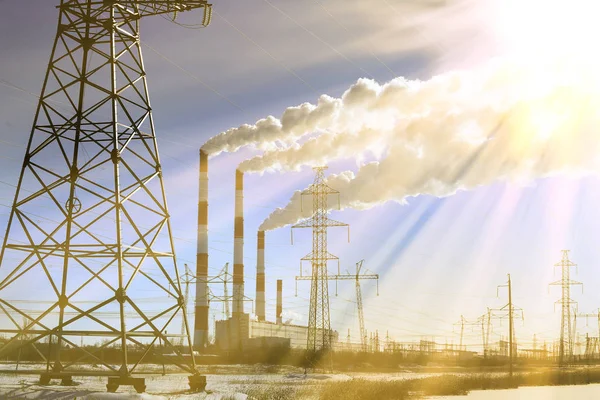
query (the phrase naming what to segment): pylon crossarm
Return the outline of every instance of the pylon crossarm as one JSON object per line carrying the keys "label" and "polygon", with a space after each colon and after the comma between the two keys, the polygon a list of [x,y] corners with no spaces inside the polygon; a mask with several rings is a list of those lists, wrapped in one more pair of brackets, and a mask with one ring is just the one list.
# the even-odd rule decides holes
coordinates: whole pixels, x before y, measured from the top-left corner
{"label": "pylon crossarm", "polygon": [[326,219],[324,226],[331,227],[348,227],[349,225],[350,224],[340,222],[329,218]]}
{"label": "pylon crossarm", "polygon": [[[339,260],[339,257],[336,256],[328,252],[324,255],[323,261],[324,260]],[[313,261],[315,258],[314,253],[311,252],[303,257],[302,259],[301,257],[301,261]]]}
{"label": "pylon crossarm", "polygon": [[378,274],[362,274],[357,277],[357,275],[355,274],[345,274],[343,275],[333,275],[332,274],[331,279],[340,280],[354,280],[358,279],[365,280],[376,280],[380,279]]}
{"label": "pylon crossarm", "polygon": [[308,219],[303,220],[296,224],[291,227],[292,231],[294,230],[292,229],[307,228],[313,228],[314,222],[312,218],[308,218]]}

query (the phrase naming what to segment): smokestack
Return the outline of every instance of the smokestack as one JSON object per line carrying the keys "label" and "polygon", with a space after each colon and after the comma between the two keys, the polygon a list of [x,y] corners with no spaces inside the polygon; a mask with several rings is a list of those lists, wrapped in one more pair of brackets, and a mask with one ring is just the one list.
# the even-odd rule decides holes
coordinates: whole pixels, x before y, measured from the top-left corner
{"label": "smokestack", "polygon": [[197,239],[196,276],[196,285],[195,316],[194,329],[194,338],[193,343],[195,348],[202,348],[206,346],[208,341],[209,306],[207,294],[208,292],[208,154],[204,151],[200,149],[199,178],[198,228]]}
{"label": "smokestack", "polygon": [[276,319],[276,323],[278,324],[282,324],[282,280],[277,280],[277,288]]}
{"label": "smokestack", "polygon": [[233,283],[233,316],[238,316],[244,312],[243,304],[244,292],[244,276],[243,253],[244,234],[243,207],[243,172],[236,170],[235,191],[235,211],[234,234],[234,260]]}
{"label": "smokestack", "polygon": [[265,237],[265,231],[259,230],[257,234],[257,256],[256,279],[256,314],[259,321],[265,321],[266,317],[265,312],[265,263],[264,259]]}

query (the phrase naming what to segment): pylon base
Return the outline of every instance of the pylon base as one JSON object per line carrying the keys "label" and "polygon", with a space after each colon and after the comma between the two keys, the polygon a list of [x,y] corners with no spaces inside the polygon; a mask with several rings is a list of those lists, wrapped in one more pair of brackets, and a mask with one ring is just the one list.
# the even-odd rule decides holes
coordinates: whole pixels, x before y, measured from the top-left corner
{"label": "pylon base", "polygon": [[193,392],[200,392],[205,390],[207,384],[206,377],[207,376],[197,375],[193,375],[188,377],[188,381],[190,389]]}
{"label": "pylon base", "polygon": [[108,382],[106,386],[108,392],[113,393],[117,391],[120,386],[133,386],[137,393],[144,393],[146,389],[145,378],[122,377],[109,377]]}
{"label": "pylon base", "polygon": [[61,386],[73,386],[74,382],[71,374],[59,373],[47,372],[49,373],[44,373],[40,374],[40,379],[39,381],[40,385],[49,385],[51,380],[56,379],[61,379]]}

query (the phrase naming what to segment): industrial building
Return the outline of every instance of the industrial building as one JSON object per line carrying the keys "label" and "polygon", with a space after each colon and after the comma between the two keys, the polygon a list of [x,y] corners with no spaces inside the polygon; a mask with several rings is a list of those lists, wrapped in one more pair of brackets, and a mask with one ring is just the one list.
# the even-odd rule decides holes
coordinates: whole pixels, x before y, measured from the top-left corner
{"label": "industrial building", "polygon": [[[241,348],[268,347],[282,347],[298,349],[306,349],[307,343],[308,328],[305,326],[283,323],[281,316],[282,308],[282,280],[277,280],[277,315],[275,323],[267,321],[254,320],[250,320],[249,315],[245,314],[225,320],[215,321],[215,346],[221,350],[227,351]],[[338,343],[339,337],[338,331],[330,331],[331,343]]]}

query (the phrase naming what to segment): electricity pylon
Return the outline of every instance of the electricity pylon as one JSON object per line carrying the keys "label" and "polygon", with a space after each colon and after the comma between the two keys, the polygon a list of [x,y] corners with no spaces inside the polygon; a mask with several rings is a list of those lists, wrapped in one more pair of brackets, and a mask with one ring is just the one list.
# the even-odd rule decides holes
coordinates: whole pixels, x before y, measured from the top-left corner
{"label": "electricity pylon", "polygon": [[302,192],[302,199],[307,195],[312,196],[313,200],[312,216],[291,227],[294,228],[309,228],[313,229],[312,252],[301,259],[311,262],[312,269],[311,278],[311,290],[309,310],[309,318],[307,340],[307,350],[312,353],[331,349],[331,335],[329,307],[328,274],[327,266],[329,260],[337,260],[337,257],[327,251],[327,230],[331,227],[345,227],[349,225],[328,218],[328,199],[330,195],[339,195],[338,191],[329,187],[325,181],[325,171],[327,167],[314,167],[316,174],[313,184],[307,189]]}
{"label": "electricity pylon", "polygon": [[583,285],[582,283],[570,279],[570,268],[577,266],[569,258],[569,250],[562,250],[562,257],[561,261],[555,264],[555,267],[561,267],[561,279],[550,284],[550,286],[561,286],[562,292],[561,298],[555,304],[561,304],[561,327],[559,347],[559,364],[562,365],[572,357],[572,340],[571,317],[571,306],[577,303],[570,298],[570,286]]}
{"label": "electricity pylon", "polygon": [[453,324],[453,328],[455,326],[459,326],[460,328],[460,332],[459,351],[466,351],[466,346],[464,343],[464,328],[467,326],[475,327],[476,326],[480,326],[481,322],[481,317],[474,321],[470,321],[466,319],[463,315],[461,315],[459,321]]}
{"label": "electricity pylon", "polygon": [[483,349],[484,358],[486,358],[489,352],[489,339],[491,328],[491,310],[488,308],[486,313],[479,317],[479,320],[481,324]]}
{"label": "electricity pylon", "polygon": [[360,271],[365,260],[361,260],[360,262],[356,264],[356,272],[355,283],[357,304],[359,324],[359,329],[361,337],[361,347],[363,352],[366,352],[366,348],[367,344],[366,341],[366,337],[367,333],[365,328],[363,307],[361,287],[360,284]]}
{"label": "electricity pylon", "polygon": [[[229,264],[228,261],[217,275],[206,277],[206,283],[209,285],[219,284],[223,285],[223,295],[215,295],[209,287],[208,300],[209,302],[221,302],[223,305],[223,316],[226,320],[231,316],[230,311],[230,303],[232,302],[233,296],[229,296],[228,285],[233,283],[233,277],[229,272]],[[196,283],[198,279],[197,275],[192,274],[192,272],[186,264],[182,282],[185,287],[185,300],[186,304],[189,304],[189,286]],[[244,302],[254,302],[251,298],[244,296]],[[182,324],[182,330],[185,328]]]}
{"label": "electricity pylon", "polygon": [[[577,339],[577,321],[578,317],[582,317],[586,319],[586,327],[589,326],[589,318],[593,318],[597,319],[598,337],[600,337],[600,308],[598,313],[579,313],[575,307],[573,310],[573,330],[571,348],[573,349],[576,343],[578,343],[576,337]],[[586,343],[587,341],[586,350],[586,356],[588,356],[588,346],[590,342],[590,339],[595,339],[587,337]]]}
{"label": "electricity pylon", "polygon": [[[12,335],[0,349],[0,358],[13,354],[22,346],[38,345],[47,339],[46,371],[29,371],[41,375],[42,384],[57,378],[68,384],[74,375],[93,374],[109,376],[107,390],[115,392],[119,385],[132,385],[139,391],[145,391],[145,380],[131,377],[147,356],[162,357],[154,352],[155,344],[162,342],[166,351],[177,355],[163,360],[192,374],[190,387],[203,390],[206,380],[198,374],[193,357],[185,357],[173,342],[181,335],[165,333],[179,317],[184,319],[187,352],[192,352],[184,300],[177,268],[170,223],[140,41],[140,19],[147,17],[203,8],[205,26],[210,20],[210,5],[204,0],[103,0],[60,0],[57,31],[19,178],[0,255],[0,308],[4,314],[3,322],[14,325],[13,329],[3,327],[0,332]],[[164,307],[159,313],[143,311],[135,300],[141,290],[156,290],[164,295]],[[11,301],[26,290],[34,290],[39,303],[36,310],[22,310]],[[102,350],[114,344],[120,349],[119,360],[112,364],[100,357]],[[95,352],[83,347],[76,342],[82,336],[90,336],[103,343]],[[29,340],[23,340],[23,331],[14,318],[27,317]],[[79,368],[83,361],[102,366],[102,371],[93,372]],[[107,311],[118,312],[118,322],[109,322],[98,314]],[[133,363],[130,357],[131,346],[144,349]],[[97,302],[89,308],[80,305],[91,299]],[[33,216],[44,212],[42,219]],[[133,311],[135,317],[125,317]]]}
{"label": "electricity pylon", "polygon": [[[377,296],[379,296],[379,286],[378,284],[379,274],[366,274],[361,272],[364,261],[363,259],[356,264],[356,274],[346,274],[328,275],[326,279],[336,281],[336,297],[337,295],[337,282],[345,280],[355,280],[355,284],[357,300],[357,306],[359,322],[359,330],[361,338],[361,351],[366,352],[368,351],[368,344],[367,331],[365,327],[364,316],[364,312],[362,298],[362,293],[360,284],[360,280],[377,280]],[[302,275],[302,268],[300,272],[301,275],[296,277],[296,296],[297,294],[297,282],[303,280],[310,280],[313,278]]]}
{"label": "electricity pylon", "polygon": [[[189,303],[189,287],[192,282],[193,275],[187,264],[184,264],[184,273],[182,277],[181,282],[184,286],[184,301],[186,308],[187,313],[187,307]],[[187,318],[182,318],[181,327],[181,336],[179,344],[180,346],[184,346],[185,339],[186,326],[186,322]]]}

